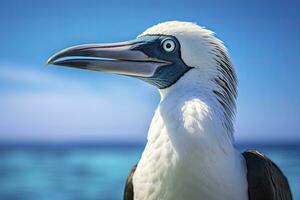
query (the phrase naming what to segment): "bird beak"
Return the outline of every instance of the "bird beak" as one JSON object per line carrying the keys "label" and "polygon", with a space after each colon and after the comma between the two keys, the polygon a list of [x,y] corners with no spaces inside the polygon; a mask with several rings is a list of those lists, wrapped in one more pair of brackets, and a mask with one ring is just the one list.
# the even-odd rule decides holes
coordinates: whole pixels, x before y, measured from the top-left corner
{"label": "bird beak", "polygon": [[55,54],[49,58],[48,63],[49,64],[71,67],[91,70],[109,72],[123,75],[141,77],[152,77],[157,69],[161,66],[169,64],[169,62],[149,57],[143,52],[134,48],[140,45],[144,45],[142,41],[132,41],[119,43],[105,44],[93,44],[81,45],[68,48],[61,51]]}

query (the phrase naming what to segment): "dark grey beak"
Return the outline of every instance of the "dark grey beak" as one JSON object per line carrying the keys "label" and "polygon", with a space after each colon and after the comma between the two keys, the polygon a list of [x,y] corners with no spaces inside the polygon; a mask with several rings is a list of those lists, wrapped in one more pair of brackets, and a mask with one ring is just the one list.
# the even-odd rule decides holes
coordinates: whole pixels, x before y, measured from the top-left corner
{"label": "dark grey beak", "polygon": [[142,77],[152,77],[157,69],[161,66],[169,64],[169,62],[162,60],[151,58],[141,51],[133,49],[135,46],[142,42],[131,41],[133,42],[127,42],[107,44],[95,44],[81,45],[68,48],[61,51],[55,54],[48,59],[48,64],[58,65],[77,68],[99,71],[109,72],[122,75]]}

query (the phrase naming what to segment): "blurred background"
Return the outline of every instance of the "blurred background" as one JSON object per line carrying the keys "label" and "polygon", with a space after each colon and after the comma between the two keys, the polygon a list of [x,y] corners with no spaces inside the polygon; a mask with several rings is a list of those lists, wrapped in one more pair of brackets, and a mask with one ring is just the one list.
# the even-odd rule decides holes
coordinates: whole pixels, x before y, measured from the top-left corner
{"label": "blurred background", "polygon": [[213,30],[228,48],[239,77],[239,91],[235,138],[237,147],[241,150],[248,149],[259,149],[277,163],[288,177],[295,199],[300,199],[300,78],[300,22],[300,1],[256,0],[247,2],[235,1],[170,1],[135,1],[59,0],[45,1],[1,0],[0,5],[0,171],[0,199],[43,200],[57,199],[108,200],[121,199],[125,179],[132,166],[138,161],[146,142],[147,130],[156,107],[159,102],[159,94],[155,88],[137,80],[109,74],[51,66],[45,66],[49,56],[63,48],[77,44],[103,42],[115,42],[133,39],[147,28],[160,22],[171,20],[190,21]]}

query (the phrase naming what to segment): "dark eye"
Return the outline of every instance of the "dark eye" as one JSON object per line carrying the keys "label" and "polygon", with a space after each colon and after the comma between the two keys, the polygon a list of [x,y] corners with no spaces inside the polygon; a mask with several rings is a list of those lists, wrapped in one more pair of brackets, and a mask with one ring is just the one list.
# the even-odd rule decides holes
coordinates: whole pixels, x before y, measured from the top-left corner
{"label": "dark eye", "polygon": [[175,47],[176,47],[176,43],[171,39],[167,39],[163,41],[162,44],[163,49],[167,52],[171,52],[174,51]]}

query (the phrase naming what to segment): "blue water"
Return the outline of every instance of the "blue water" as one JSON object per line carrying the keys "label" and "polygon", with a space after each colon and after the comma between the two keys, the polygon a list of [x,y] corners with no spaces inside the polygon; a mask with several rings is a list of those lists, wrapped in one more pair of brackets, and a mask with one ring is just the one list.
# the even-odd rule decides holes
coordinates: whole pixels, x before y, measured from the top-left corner
{"label": "blue water", "polygon": [[[0,148],[0,199],[3,200],[89,200],[113,200],[122,199],[123,187],[126,177],[131,168],[138,160],[142,151],[142,147],[94,147],[90,148],[84,147],[73,147],[57,148],[56,147],[10,147]],[[288,178],[294,195],[294,199],[300,199],[300,148],[277,148],[266,147],[260,149],[281,167]]]}

